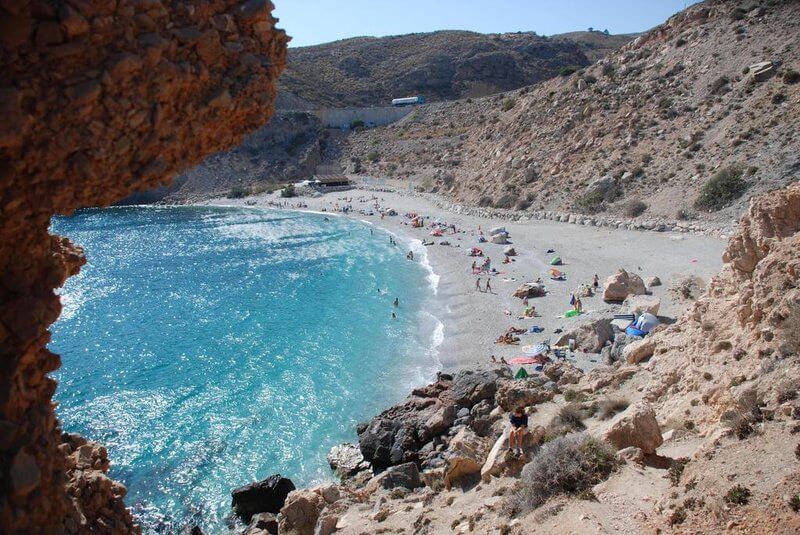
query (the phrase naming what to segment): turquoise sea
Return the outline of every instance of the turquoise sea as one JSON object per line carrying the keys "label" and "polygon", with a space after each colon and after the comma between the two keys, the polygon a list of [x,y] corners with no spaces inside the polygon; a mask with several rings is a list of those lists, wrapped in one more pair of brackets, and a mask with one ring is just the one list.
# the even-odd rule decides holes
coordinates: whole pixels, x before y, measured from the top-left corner
{"label": "turquoise sea", "polygon": [[[128,485],[127,502],[147,533],[172,533],[189,524],[199,524],[207,534],[227,532],[231,488],[279,472],[300,486],[332,478],[324,456],[332,445],[356,439],[355,425],[405,397],[411,388],[432,379],[438,368],[435,347],[442,335],[435,302],[436,276],[428,269],[422,245],[399,240],[398,246],[389,245],[389,234],[368,224],[330,215],[235,208],[189,207],[128,207],[86,210],[52,222],[53,231],[85,246],[88,263],[60,292],[64,310],[53,331],[50,349],[62,355],[63,367],[58,371],[57,412],[66,431],[81,433],[108,446],[112,477]],[[416,250],[417,262],[404,257],[410,247]]]}

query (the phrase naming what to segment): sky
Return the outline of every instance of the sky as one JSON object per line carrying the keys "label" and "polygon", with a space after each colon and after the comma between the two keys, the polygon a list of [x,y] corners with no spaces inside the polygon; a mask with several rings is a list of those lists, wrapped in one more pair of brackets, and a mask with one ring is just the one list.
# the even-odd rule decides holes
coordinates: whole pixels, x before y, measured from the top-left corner
{"label": "sky", "polygon": [[289,46],[305,46],[358,36],[381,36],[441,30],[469,30],[485,33],[534,31],[542,36],[592,28],[600,31],[607,29],[613,34],[640,32],[662,23],[671,15],[693,4],[692,0],[392,0],[272,0],[276,7],[274,13],[280,20],[278,26],[286,30],[293,39]]}

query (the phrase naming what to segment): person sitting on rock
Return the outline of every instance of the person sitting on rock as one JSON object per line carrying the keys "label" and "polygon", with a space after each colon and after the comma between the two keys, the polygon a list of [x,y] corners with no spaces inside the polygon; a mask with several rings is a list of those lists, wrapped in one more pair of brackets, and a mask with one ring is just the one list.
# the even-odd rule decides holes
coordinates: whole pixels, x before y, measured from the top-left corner
{"label": "person sitting on rock", "polygon": [[515,449],[517,453],[521,455],[524,452],[522,448],[524,436],[527,430],[528,422],[528,417],[523,406],[518,406],[511,415],[510,418],[511,427],[509,435],[509,452],[514,453]]}

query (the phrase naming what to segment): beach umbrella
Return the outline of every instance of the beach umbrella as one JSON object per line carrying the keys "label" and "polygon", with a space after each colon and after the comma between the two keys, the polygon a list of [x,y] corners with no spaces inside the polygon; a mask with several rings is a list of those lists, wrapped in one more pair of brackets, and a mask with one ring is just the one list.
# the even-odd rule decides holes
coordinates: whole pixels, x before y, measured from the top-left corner
{"label": "beach umbrella", "polygon": [[523,347],[523,351],[526,356],[533,357],[546,353],[549,347],[545,344],[535,344],[537,345],[527,346]]}

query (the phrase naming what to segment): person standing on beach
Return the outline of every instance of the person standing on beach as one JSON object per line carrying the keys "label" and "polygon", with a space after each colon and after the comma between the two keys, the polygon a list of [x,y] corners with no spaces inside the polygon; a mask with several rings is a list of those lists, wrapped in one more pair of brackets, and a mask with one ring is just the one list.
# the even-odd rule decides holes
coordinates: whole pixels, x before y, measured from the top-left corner
{"label": "person standing on beach", "polygon": [[493,292],[490,285],[490,278],[487,278],[486,285],[486,292],[490,293],[494,293]]}
{"label": "person standing on beach", "polygon": [[399,307],[399,298],[395,297],[395,298],[393,302],[393,306],[395,307]]}
{"label": "person standing on beach", "polygon": [[481,288],[481,280],[479,277],[476,281],[476,290],[478,291],[482,291]]}
{"label": "person standing on beach", "polygon": [[598,289],[599,287],[599,279],[597,274],[595,274],[593,280],[593,285],[594,289]]}

